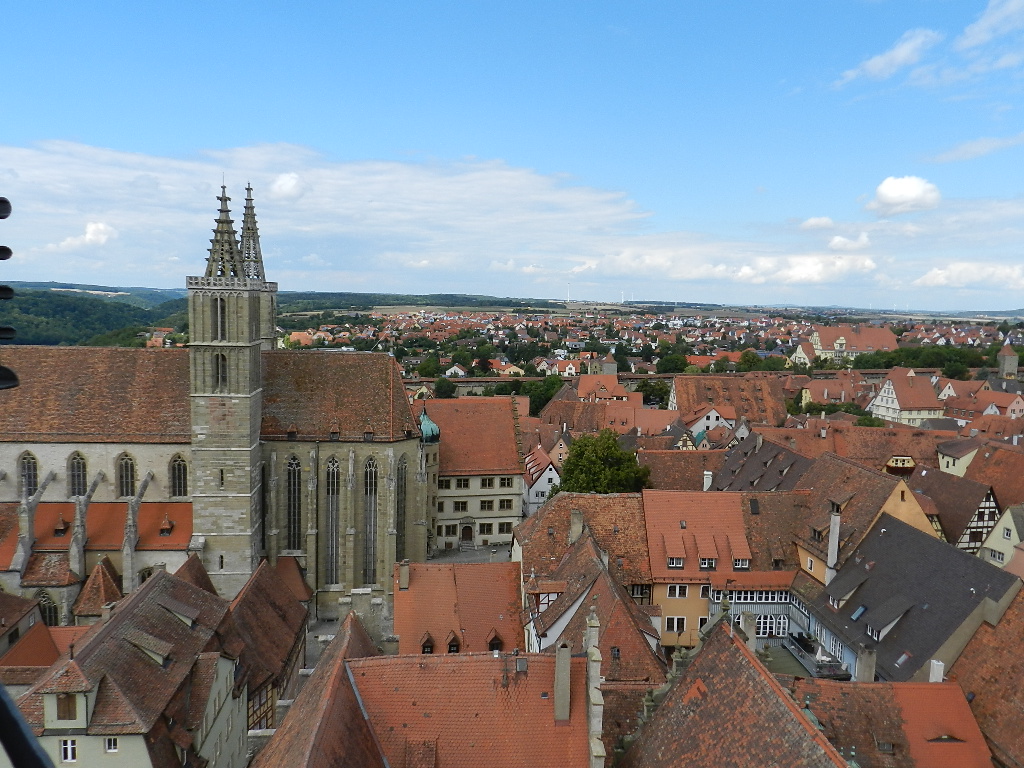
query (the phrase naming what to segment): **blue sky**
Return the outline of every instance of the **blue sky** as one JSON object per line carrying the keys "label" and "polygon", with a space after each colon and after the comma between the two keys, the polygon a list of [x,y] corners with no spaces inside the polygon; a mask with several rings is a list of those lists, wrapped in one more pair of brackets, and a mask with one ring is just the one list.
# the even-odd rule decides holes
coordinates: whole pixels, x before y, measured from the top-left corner
{"label": "blue sky", "polygon": [[284,290],[445,291],[554,298],[818,304],[935,309],[1010,309],[1024,304],[1024,0],[911,0],[752,2],[485,2],[114,3],[20,4],[5,8],[2,21],[9,76],[0,92],[0,190],[16,207],[0,231],[18,255],[3,267],[8,278],[175,287],[202,268],[222,177],[239,214],[247,180],[255,190],[268,275]]}

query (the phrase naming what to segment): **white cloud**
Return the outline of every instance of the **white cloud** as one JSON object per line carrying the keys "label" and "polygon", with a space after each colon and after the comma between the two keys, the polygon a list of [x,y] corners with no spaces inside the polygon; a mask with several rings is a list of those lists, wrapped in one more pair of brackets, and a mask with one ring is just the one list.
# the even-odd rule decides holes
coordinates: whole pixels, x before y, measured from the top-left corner
{"label": "white cloud", "polygon": [[852,240],[848,238],[838,235],[834,236],[830,241],[828,245],[829,249],[835,251],[852,251],[861,250],[870,246],[871,244],[867,233],[862,231],[856,240]]}
{"label": "white cloud", "polygon": [[913,282],[914,286],[929,287],[964,288],[980,286],[1018,291],[1024,288],[1024,267],[1014,264],[1010,265],[990,262],[952,262],[942,267],[933,268]]}
{"label": "white cloud", "polygon": [[281,199],[296,199],[302,196],[304,191],[302,185],[300,177],[297,173],[285,173],[277,176],[272,182],[270,186],[270,194],[272,198]]}
{"label": "white cloud", "polygon": [[977,21],[968,26],[955,42],[955,47],[959,50],[971,49],[985,44],[996,38],[1024,28],[1024,0],[990,0],[987,6]]}
{"label": "white cloud", "polygon": [[829,217],[824,216],[820,217],[812,217],[807,219],[800,224],[800,229],[804,230],[823,229],[834,227],[834,221]]}
{"label": "white cloud", "polygon": [[86,246],[92,246],[101,245],[118,236],[118,231],[108,224],[101,222],[88,222],[82,235],[67,237],[59,243],[45,246],[46,251],[74,251]]}
{"label": "white cloud", "polygon": [[922,178],[913,176],[888,177],[878,185],[874,199],[867,204],[866,209],[875,211],[882,216],[886,216],[935,208],[941,200],[941,194],[935,185]]}
{"label": "white cloud", "polygon": [[856,67],[844,72],[835,85],[840,87],[860,77],[865,77],[876,80],[882,80],[893,76],[901,69],[916,64],[927,50],[943,39],[943,35],[933,30],[925,29],[913,29],[907,31],[889,50],[867,59]]}
{"label": "white cloud", "polygon": [[964,142],[938,155],[933,159],[937,162],[950,162],[974,159],[1005,149],[1024,144],[1024,132],[1008,137],[984,137]]}

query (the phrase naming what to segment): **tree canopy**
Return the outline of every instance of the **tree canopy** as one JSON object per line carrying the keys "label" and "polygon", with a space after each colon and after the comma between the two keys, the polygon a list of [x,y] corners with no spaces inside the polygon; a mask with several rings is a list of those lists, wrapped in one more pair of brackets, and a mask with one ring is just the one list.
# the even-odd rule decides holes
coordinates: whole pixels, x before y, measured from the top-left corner
{"label": "tree canopy", "polygon": [[552,489],[552,493],[563,491],[585,493],[603,493],[638,492],[647,485],[650,468],[638,465],[635,454],[619,447],[616,434],[610,430],[605,430],[597,435],[584,435],[577,438],[572,444],[561,471],[561,483]]}

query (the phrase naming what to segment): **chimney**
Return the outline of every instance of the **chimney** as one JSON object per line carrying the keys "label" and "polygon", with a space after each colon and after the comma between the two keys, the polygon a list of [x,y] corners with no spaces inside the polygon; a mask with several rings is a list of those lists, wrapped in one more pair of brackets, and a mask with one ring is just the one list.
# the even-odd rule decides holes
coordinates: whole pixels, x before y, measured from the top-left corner
{"label": "chimney", "polygon": [[759,451],[761,450],[763,442],[763,438],[761,434],[757,432],[756,437],[756,450]]}
{"label": "chimney", "polygon": [[409,566],[410,562],[409,559],[405,559],[399,563],[399,590],[408,590],[409,586]]}
{"label": "chimney", "polygon": [[571,510],[571,515],[569,537],[569,545],[574,544],[582,534],[583,530],[583,518],[582,511],[575,508]]}
{"label": "chimney", "polygon": [[874,682],[876,665],[876,650],[862,647],[857,655],[855,671],[853,680],[856,682]]}
{"label": "chimney", "polygon": [[748,611],[743,611],[740,615],[740,628],[746,637],[746,646],[752,653],[756,653],[756,618],[754,614]]}
{"label": "chimney", "polygon": [[709,491],[712,485],[713,477],[713,472],[710,470],[704,470],[703,475],[703,491]]}
{"label": "chimney", "polygon": [[944,676],[944,664],[941,660],[933,659],[929,660],[929,666],[928,683],[939,683],[943,682]]}
{"label": "chimney", "polygon": [[827,427],[823,426],[820,429],[820,438],[822,439],[826,439],[827,435]]}
{"label": "chimney", "polygon": [[563,641],[556,647],[555,656],[554,707],[554,720],[557,722],[570,720],[570,674],[571,652],[567,643]]}
{"label": "chimney", "polygon": [[829,584],[836,574],[838,557],[840,533],[840,507],[834,504],[830,515],[826,566],[825,585]]}

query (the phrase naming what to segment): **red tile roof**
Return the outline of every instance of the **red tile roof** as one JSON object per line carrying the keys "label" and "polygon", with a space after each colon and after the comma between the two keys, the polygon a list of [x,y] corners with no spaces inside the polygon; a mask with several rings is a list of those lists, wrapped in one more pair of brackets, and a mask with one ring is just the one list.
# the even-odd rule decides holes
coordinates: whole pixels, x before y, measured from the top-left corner
{"label": "red tile roof", "polygon": [[638,464],[650,467],[649,488],[661,490],[679,490],[700,491],[704,489],[704,472],[717,473],[725,463],[727,450],[700,451],[678,450],[642,450],[637,452]]}
{"label": "red tile roof", "polygon": [[320,351],[297,352],[282,350],[263,353],[266,375],[264,383],[262,437],[268,440],[287,440],[289,432],[295,432],[298,440],[329,440],[336,431],[340,440],[362,440],[365,432],[373,432],[374,440],[395,441],[419,435],[419,429],[408,402],[398,366],[391,356],[379,353]]}
{"label": "red tile roof", "polygon": [[[545,654],[494,655],[476,654],[382,657],[352,660],[348,665],[369,719],[392,768],[419,768],[426,765],[442,768],[462,768],[528,766],[532,768],[581,768],[589,764],[589,749],[585,658],[572,657],[570,672],[570,720],[556,724],[554,717],[554,656]],[[517,672],[517,662],[526,662],[527,672]],[[429,754],[428,763],[420,758]]]}
{"label": "red tile roof", "polygon": [[50,634],[49,629],[42,621],[37,621],[14,646],[9,649],[0,659],[0,666],[9,667],[48,667],[59,658],[60,653]]}
{"label": "red tile roof", "polygon": [[520,456],[517,415],[512,399],[508,397],[469,397],[464,398],[418,401],[418,407],[425,409],[430,419],[436,423],[441,430],[439,469],[441,475],[473,475],[522,474],[524,470]]}
{"label": "red tile roof", "polygon": [[409,589],[399,589],[399,564],[394,565],[394,631],[399,637],[399,654],[419,654],[426,635],[432,638],[435,653],[446,653],[449,636],[454,633],[462,653],[487,651],[491,640],[496,636],[500,638],[504,652],[523,647],[523,627],[520,619],[521,597],[520,563],[505,563],[409,564]]}
{"label": "red tile roof", "polygon": [[346,664],[346,659],[377,655],[378,651],[354,613],[349,613],[338,634],[323,653],[312,675],[299,694],[268,744],[253,760],[251,768],[331,768],[342,765],[350,765],[362,768],[385,768],[386,764],[372,726],[365,716]]}
{"label": "red tile roof", "polygon": [[[187,549],[192,535],[192,505],[188,502],[145,502],[139,505],[137,524],[139,539],[136,550],[175,551]],[[124,540],[124,528],[128,502],[91,503],[86,514],[86,535],[85,550],[90,551],[120,551]],[[67,551],[71,540],[71,524],[74,519],[74,503],[38,503],[35,518],[35,551]],[[167,536],[160,535],[164,520],[174,523]],[[59,528],[66,532],[60,537],[54,533]]]}
{"label": "red tile roof", "polygon": [[1020,642],[1024,634],[1024,589],[1013,599],[996,626],[983,622],[949,671],[949,678],[959,683],[970,702],[970,707],[994,756],[1004,765],[1024,765],[1024,698],[1024,657],[1021,653]]}
{"label": "red tile roof", "polygon": [[775,426],[782,423],[786,417],[785,398],[779,378],[750,378],[730,376],[676,376],[673,380],[677,409],[685,414],[706,405],[733,406],[738,416],[746,419],[751,423],[762,423]]}
{"label": "red tile roof", "polygon": [[97,617],[102,615],[103,607],[122,599],[123,595],[118,585],[120,578],[108,557],[104,555],[94,567],[74,604],[73,611],[74,616],[84,616]]}
{"label": "red tile roof", "polygon": [[804,715],[786,691],[745,646],[740,632],[727,628],[728,622],[719,622],[710,631],[704,644],[680,677],[676,679],[663,701],[619,764],[623,768],[676,768],[680,766],[786,766],[790,768],[846,768],[847,763],[825,737]]}
{"label": "red tile roof", "polygon": [[214,595],[218,594],[204,566],[200,557],[196,554],[192,553],[173,575],[189,583]]}

